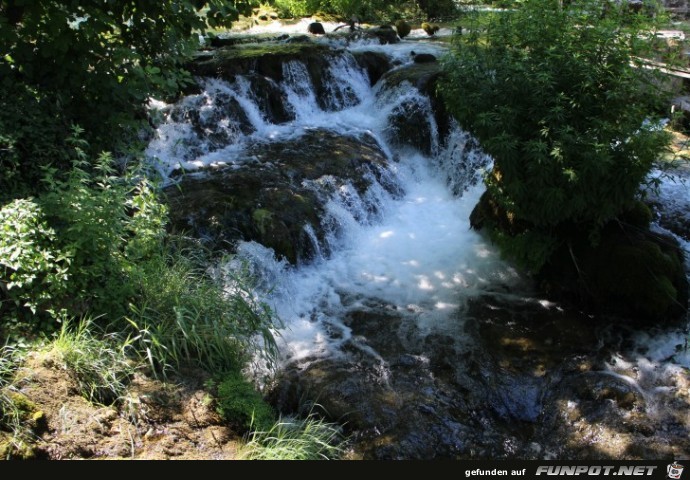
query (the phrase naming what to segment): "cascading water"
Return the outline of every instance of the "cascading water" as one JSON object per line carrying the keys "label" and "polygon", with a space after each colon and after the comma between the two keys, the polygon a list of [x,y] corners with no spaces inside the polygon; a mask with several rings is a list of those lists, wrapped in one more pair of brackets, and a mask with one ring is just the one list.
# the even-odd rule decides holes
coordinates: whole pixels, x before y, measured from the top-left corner
{"label": "cascading water", "polygon": [[[314,85],[307,66],[298,59],[283,62],[281,83],[266,79],[286,103],[282,121],[272,120],[255,89],[252,76],[238,75],[231,81],[200,78],[201,92],[173,105],[155,104],[160,126],[147,152],[168,181],[177,182],[174,172],[219,164],[237,170],[257,164],[280,164],[280,159],[261,159],[256,146],[281,144],[309,159],[313,131],[377,145],[386,162],[369,164],[362,170],[366,189],[331,174],[301,180],[299,186],[322,201],[319,224],[307,223],[302,230],[311,255],[294,265],[256,241],[242,241],[236,247],[238,258],[249,260],[261,281],[259,289],[287,327],[280,332],[281,367],[271,388],[271,398],[284,410],[307,408],[314,402],[323,405],[331,417],[350,423],[357,453],[370,458],[507,458],[589,457],[608,453],[600,444],[617,435],[634,414],[645,417],[637,425],[670,420],[656,408],[670,393],[679,406],[690,396],[682,366],[671,366],[654,351],[605,344],[612,332],[591,330],[591,318],[530,296],[529,283],[498,257],[496,249],[469,227],[469,215],[482,192],[481,175],[491,164],[472,138],[452,123],[447,134],[441,134],[429,99],[408,81],[388,84],[385,79],[371,88],[367,73],[347,50],[332,53],[323,89]],[[411,50],[440,53],[439,46],[404,43],[394,46],[353,45],[350,51],[385,50],[394,63],[411,63]],[[428,145],[410,145],[403,124],[412,117]],[[664,442],[624,431],[629,448]],[[682,334],[665,332],[663,349],[676,348]],[[593,426],[586,422],[604,415],[609,419]],[[610,456],[621,456],[625,449],[611,447]],[[597,401],[613,399],[606,412]],[[681,364],[687,366],[687,357],[674,350]],[[690,421],[670,426],[681,431]],[[600,436],[579,434],[589,428]],[[650,337],[637,343],[651,345]],[[677,451],[689,451],[683,443]]]}

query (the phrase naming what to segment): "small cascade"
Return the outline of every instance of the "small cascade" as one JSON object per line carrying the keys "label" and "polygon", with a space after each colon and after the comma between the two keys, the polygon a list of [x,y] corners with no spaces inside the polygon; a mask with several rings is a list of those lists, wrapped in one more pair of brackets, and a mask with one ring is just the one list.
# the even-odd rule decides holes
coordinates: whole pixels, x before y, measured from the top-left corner
{"label": "small cascade", "polygon": [[[411,63],[411,51],[440,54],[439,47],[416,40],[395,45],[341,44],[323,51],[318,60],[286,56],[271,78],[250,70],[226,79],[198,78],[199,91],[175,104],[152,103],[157,131],[146,152],[167,182],[179,184],[166,189],[175,226],[191,232],[216,247],[229,245],[236,255],[226,268],[249,265],[258,282],[256,293],[274,310],[285,326],[279,333],[280,364],[268,395],[283,412],[307,410],[314,402],[323,405],[334,420],[346,422],[356,452],[366,458],[599,458],[646,457],[653,448],[658,457],[673,457],[676,451],[662,446],[676,442],[678,452],[690,452],[686,421],[678,418],[665,405],[678,409],[690,407],[684,332],[640,332],[602,328],[590,317],[534,296],[530,282],[501,258],[493,244],[470,228],[469,215],[484,191],[482,180],[493,163],[473,138],[452,122],[439,119],[433,103],[416,85],[436,67]],[[368,71],[358,59],[369,51],[387,55],[393,68],[372,87]],[[670,427],[666,432],[655,431],[657,420]]]}

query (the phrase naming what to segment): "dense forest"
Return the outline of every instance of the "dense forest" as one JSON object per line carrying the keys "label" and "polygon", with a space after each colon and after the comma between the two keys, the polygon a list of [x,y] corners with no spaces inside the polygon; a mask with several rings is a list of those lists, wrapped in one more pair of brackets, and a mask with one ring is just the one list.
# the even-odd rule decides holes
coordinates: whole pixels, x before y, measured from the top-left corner
{"label": "dense forest", "polygon": [[143,158],[152,127],[146,108],[151,98],[173,102],[195,87],[195,79],[185,66],[204,41],[270,9],[279,19],[305,17],[364,25],[394,25],[402,38],[404,25],[443,24],[455,29],[436,89],[446,108],[495,161],[485,178],[486,190],[471,217],[473,227],[485,231],[507,259],[531,276],[551,297],[607,313],[628,315],[645,324],[674,323],[686,315],[688,291],[682,249],[650,231],[651,212],[644,199],[656,187],[649,174],[668,154],[672,134],[662,124],[670,115],[670,89],[648,62],[660,52],[654,31],[669,22],[658,4],[632,10],[625,2],[530,0],[492,6],[510,12],[501,16],[450,0],[384,1],[331,0],[197,1],[92,0],[75,2],[2,0],[0,4],[0,301],[0,455],[6,458],[30,458],[41,454],[37,439],[44,420],[37,406],[17,388],[19,373],[28,361],[67,369],[83,397],[93,404],[124,408],[128,385],[139,372],[164,382],[192,369],[203,371],[204,388],[215,413],[246,439],[238,458],[341,458],[347,451],[341,427],[314,412],[287,418],[265,401],[245,372],[256,359],[275,367],[278,351],[275,335],[282,322],[254,291],[255,279],[247,267],[230,272],[219,267],[231,253],[211,250],[202,241],[170,230],[168,206],[160,194],[160,179]]}

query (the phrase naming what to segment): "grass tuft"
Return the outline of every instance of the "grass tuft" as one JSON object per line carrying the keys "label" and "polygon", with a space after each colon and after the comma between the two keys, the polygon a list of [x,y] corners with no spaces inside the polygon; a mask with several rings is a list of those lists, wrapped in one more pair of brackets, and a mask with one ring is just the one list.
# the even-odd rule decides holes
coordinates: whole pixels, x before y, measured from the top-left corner
{"label": "grass tuft", "polygon": [[178,369],[184,365],[193,365],[212,372],[239,371],[249,359],[261,354],[270,365],[277,351],[273,335],[276,321],[270,309],[256,298],[253,292],[249,275],[245,272],[229,274],[208,267],[212,262],[201,246],[190,243],[179,245],[172,245],[168,253],[153,256],[141,269],[137,280],[143,293],[138,306],[130,305],[131,315],[127,318],[136,350],[148,361],[154,371],[164,373],[170,369]]}
{"label": "grass tuft", "polygon": [[45,352],[46,358],[67,370],[77,383],[81,395],[93,403],[105,405],[110,405],[121,399],[126,391],[127,385],[134,372],[135,368],[125,351],[130,343],[113,334],[102,334],[98,327],[89,320],[82,320],[75,326],[70,321],[64,321],[61,330],[58,335],[46,348]]}
{"label": "grass tuft", "polygon": [[281,418],[268,431],[254,431],[245,445],[241,447],[238,453],[238,458],[245,460],[319,460],[340,459],[345,453],[345,442],[339,425],[327,422],[314,414],[310,414],[307,418],[302,419],[291,417]]}

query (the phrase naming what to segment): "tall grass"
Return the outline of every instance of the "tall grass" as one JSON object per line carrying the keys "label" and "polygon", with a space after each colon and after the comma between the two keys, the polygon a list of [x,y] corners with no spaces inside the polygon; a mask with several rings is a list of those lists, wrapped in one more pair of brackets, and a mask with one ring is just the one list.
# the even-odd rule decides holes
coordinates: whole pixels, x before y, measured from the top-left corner
{"label": "tall grass", "polygon": [[255,297],[249,276],[245,271],[223,277],[207,265],[213,264],[208,253],[195,242],[178,240],[163,253],[154,256],[141,265],[136,279],[141,295],[138,305],[130,305],[130,315],[127,319],[137,349],[148,361],[155,372],[165,373],[168,369],[177,369],[184,365],[194,365],[212,372],[237,371],[250,359],[258,354],[271,363],[275,357],[276,347],[274,338],[275,318],[270,309]]}
{"label": "tall grass", "polygon": [[241,447],[238,453],[238,458],[245,460],[325,460],[341,458],[345,452],[345,442],[338,425],[324,421],[314,413],[303,419],[291,417],[280,418],[268,431],[254,431],[246,444]]}
{"label": "tall grass", "polygon": [[10,393],[13,388],[12,382],[19,363],[19,352],[17,348],[10,346],[5,346],[0,349],[0,430],[4,430],[13,432],[20,426],[20,413]]}
{"label": "tall grass", "polygon": [[14,383],[16,372],[22,360],[23,353],[19,348],[6,345],[0,349],[0,461],[3,457],[7,459],[14,457],[29,458],[33,455],[31,445],[35,438],[32,432],[31,418],[34,413],[35,406],[18,391]]}
{"label": "tall grass", "polygon": [[97,326],[90,320],[82,320],[75,325],[69,321],[64,321],[58,335],[45,349],[46,358],[66,369],[78,384],[79,391],[85,398],[94,403],[107,405],[112,404],[122,398],[127,388],[129,380],[136,370],[131,361],[127,357],[126,352],[129,342],[114,334],[103,334]]}

